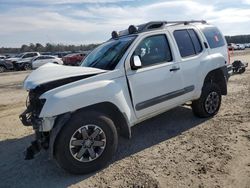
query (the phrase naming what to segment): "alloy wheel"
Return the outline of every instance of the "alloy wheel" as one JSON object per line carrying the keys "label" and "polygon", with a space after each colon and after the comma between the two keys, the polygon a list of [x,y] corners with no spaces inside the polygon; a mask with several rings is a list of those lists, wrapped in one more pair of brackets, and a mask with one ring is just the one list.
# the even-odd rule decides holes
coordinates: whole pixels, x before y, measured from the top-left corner
{"label": "alloy wheel", "polygon": [[77,130],[75,131],[70,140],[69,147],[71,155],[78,161],[83,162],[90,162],[97,159],[103,152],[106,146],[106,136],[104,132],[99,126],[91,124],[87,125],[85,125],[81,127]]}
{"label": "alloy wheel", "polygon": [[211,92],[208,96],[205,101],[205,108],[207,112],[207,113],[212,114],[218,109],[220,102],[220,98],[218,93],[216,92]]}
{"label": "alloy wheel", "polygon": [[27,64],[24,65],[24,70],[31,70],[31,65]]}

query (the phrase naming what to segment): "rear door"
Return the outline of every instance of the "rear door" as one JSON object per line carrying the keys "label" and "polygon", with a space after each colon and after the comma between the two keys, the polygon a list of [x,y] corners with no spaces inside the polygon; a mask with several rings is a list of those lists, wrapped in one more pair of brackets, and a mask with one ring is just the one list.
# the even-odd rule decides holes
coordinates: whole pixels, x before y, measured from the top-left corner
{"label": "rear door", "polygon": [[180,58],[179,61],[180,67],[182,70],[182,75],[183,83],[184,87],[188,87],[193,88],[191,92],[185,94],[185,97],[189,100],[193,99],[195,96],[195,89],[199,87],[199,85],[200,81],[199,81],[201,69],[200,66],[202,66],[203,61],[207,56],[208,53],[204,46],[203,40],[199,35],[199,31],[194,28],[186,28],[184,29],[176,29],[178,30],[173,29],[172,31],[173,37],[178,48],[178,53]]}
{"label": "rear door", "polygon": [[184,92],[188,92],[183,88],[181,77],[181,71],[179,67],[179,63],[176,62],[171,49],[172,45],[170,45],[168,35],[164,33],[165,34],[160,34],[148,36],[141,38],[128,58],[127,63],[135,55],[139,55],[143,66],[135,71],[131,69],[127,70],[127,76],[132,98],[132,101],[135,109],[135,113],[138,118],[144,118],[150,115],[160,112],[169,108],[175,105],[181,101],[180,99]]}

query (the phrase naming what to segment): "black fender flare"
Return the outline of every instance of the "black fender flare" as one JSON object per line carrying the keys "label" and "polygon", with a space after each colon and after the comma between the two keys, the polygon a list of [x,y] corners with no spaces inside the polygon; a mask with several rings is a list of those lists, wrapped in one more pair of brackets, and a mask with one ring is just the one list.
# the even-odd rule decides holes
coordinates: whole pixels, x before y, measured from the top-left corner
{"label": "black fender flare", "polygon": [[64,125],[68,122],[71,117],[71,113],[66,113],[64,114],[63,114],[58,117],[57,118],[54,126],[50,133],[49,148],[49,158],[54,158],[54,146],[57,136]]}

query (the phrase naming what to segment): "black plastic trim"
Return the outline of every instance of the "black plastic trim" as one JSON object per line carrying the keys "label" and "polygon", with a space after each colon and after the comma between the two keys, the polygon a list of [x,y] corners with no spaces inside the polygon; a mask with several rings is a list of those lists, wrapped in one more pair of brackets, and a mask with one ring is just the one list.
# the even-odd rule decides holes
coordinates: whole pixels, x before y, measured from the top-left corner
{"label": "black plastic trim", "polygon": [[138,112],[139,111],[141,110],[157,104],[174,98],[185,94],[190,92],[194,90],[194,85],[192,85],[187,87],[186,87],[182,89],[165,94],[148,100],[146,101],[141,102],[137,104],[136,104],[135,108]]}

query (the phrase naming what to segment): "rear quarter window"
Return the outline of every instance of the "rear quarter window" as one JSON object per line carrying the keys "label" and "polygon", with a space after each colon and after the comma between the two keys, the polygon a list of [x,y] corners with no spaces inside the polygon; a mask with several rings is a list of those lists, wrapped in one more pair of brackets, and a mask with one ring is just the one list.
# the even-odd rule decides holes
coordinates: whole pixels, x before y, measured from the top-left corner
{"label": "rear quarter window", "polygon": [[203,28],[202,31],[204,34],[209,44],[210,48],[216,48],[221,47],[225,45],[225,42],[221,33],[217,28],[213,27],[205,27],[207,28]]}

